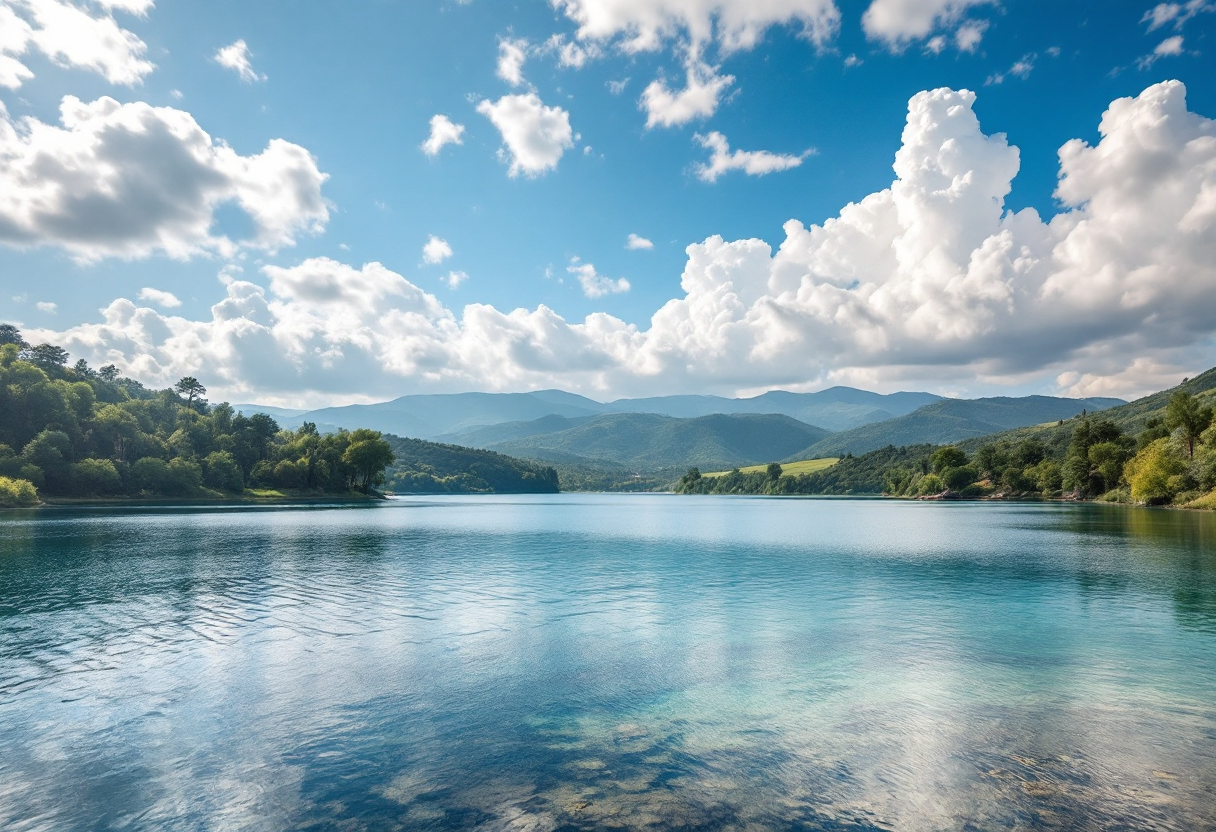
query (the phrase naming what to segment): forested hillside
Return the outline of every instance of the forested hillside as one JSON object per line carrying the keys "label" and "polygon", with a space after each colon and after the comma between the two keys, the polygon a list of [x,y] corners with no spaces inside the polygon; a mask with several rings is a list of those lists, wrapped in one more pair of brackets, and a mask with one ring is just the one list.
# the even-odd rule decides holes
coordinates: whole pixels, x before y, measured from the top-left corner
{"label": "forested hillside", "polygon": [[810,476],[788,477],[776,463],[768,471],[749,474],[733,472],[722,477],[703,477],[693,468],[680,481],[676,490],[686,493],[789,494],[883,493],[892,496],[929,498],[978,497],[1099,499],[1112,502],[1216,508],[1216,424],[1212,423],[1216,399],[1216,372],[1211,371],[1178,387],[1102,413],[1084,415],[1049,426],[997,434],[954,446],[890,446],[840,461],[836,466]]}
{"label": "forested hillside", "polygon": [[184,378],[172,389],[152,391],[109,366],[94,370],[81,360],[68,367],[68,353],[53,344],[29,345],[12,326],[0,325],[0,504],[36,503],[39,494],[55,497],[195,497],[239,495],[248,487],[332,494],[358,490],[365,493],[381,482],[385,466],[393,460],[392,450],[376,431],[359,430],[322,435],[309,423],[294,431],[284,431],[266,414],[243,417],[226,404],[211,405],[203,398],[207,389],[194,378]]}
{"label": "forested hillside", "polygon": [[386,488],[399,493],[555,493],[559,491],[558,473],[554,468],[489,451],[386,435],[386,439],[395,455],[395,461],[386,472]]}

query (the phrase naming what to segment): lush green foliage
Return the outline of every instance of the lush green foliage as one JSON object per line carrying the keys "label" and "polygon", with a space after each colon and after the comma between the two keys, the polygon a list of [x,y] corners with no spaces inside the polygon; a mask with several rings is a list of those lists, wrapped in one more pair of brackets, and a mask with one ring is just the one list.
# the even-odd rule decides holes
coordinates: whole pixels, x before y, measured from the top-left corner
{"label": "lush green foliage", "polygon": [[1161,403],[1161,414],[1138,420],[1143,430],[1134,438],[1110,418],[1085,416],[1070,423],[1066,444],[1056,441],[1050,444],[1035,435],[1001,436],[985,444],[973,445],[970,455],[963,447],[924,445],[900,448],[890,447],[841,461],[831,469],[808,476],[791,476],[772,466],[709,477],[692,468],[675,488],[682,493],[745,494],[824,494],[879,493],[907,497],[942,496],[1074,497],[1159,504],[1177,503],[1202,507],[1213,503],[1216,486],[1216,432],[1211,407],[1182,390]]}
{"label": "lush green foliage", "polygon": [[38,498],[35,487],[27,480],[0,476],[0,506],[6,507],[25,506],[37,504]]}
{"label": "lush green foliage", "polygon": [[[1146,396],[1129,403],[1101,411],[1101,417],[1112,422],[1125,434],[1139,438],[1152,427],[1156,432],[1152,438],[1161,438],[1170,434],[1172,429],[1165,427],[1166,410],[1173,395],[1180,392],[1193,396],[1200,407],[1216,405],[1216,367],[1170,389]],[[998,441],[1014,441],[1033,436],[1049,448],[1053,457],[1062,460],[1071,441],[1073,430],[1085,420],[1079,418],[1059,420],[1055,423],[1008,430],[998,434],[956,442],[967,453],[972,453],[980,447]]]}
{"label": "lush green foliage", "polygon": [[887,491],[887,473],[894,468],[911,467],[929,473],[929,457],[937,449],[930,445],[897,448],[892,446],[854,457],[846,456],[830,467],[809,473],[789,475],[782,469],[775,478],[772,466],[746,473],[737,469],[721,476],[703,477],[696,468],[689,471],[675,486],[676,492],[699,494],[847,495],[852,494],[880,494]]}
{"label": "lush green foliage", "polygon": [[390,446],[374,431],[360,430],[322,435],[309,423],[295,431],[281,431],[273,419],[263,414],[243,417],[226,404],[210,405],[203,397],[207,389],[195,378],[182,379],[172,390],[152,391],[106,367],[95,371],[82,361],[68,368],[66,351],[51,345],[28,346],[10,325],[0,335],[7,342],[0,346],[0,476],[30,483],[44,494],[61,497],[134,496],[189,496],[220,492],[239,493],[248,485],[336,493],[358,488],[365,491],[382,481],[384,467],[393,460]]}
{"label": "lush green foliage", "polygon": [[391,436],[386,437],[396,461],[386,474],[387,487],[395,492],[408,493],[554,493],[559,490],[558,473],[554,468],[488,451]]}

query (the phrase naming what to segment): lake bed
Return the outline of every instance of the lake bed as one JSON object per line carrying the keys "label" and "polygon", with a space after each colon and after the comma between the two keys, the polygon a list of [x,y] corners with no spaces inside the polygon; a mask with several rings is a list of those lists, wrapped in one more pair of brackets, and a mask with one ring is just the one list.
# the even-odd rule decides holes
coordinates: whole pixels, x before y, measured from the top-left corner
{"label": "lake bed", "polygon": [[1095,505],[962,503],[627,495],[402,498],[370,506],[46,510],[0,513],[0,827],[13,830],[174,829],[899,829],[1216,829],[1216,515]]}

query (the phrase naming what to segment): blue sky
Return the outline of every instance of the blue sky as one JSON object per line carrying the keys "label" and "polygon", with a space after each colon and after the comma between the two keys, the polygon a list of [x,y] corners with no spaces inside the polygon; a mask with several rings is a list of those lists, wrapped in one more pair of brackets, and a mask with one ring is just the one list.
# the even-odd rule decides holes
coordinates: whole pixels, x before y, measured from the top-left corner
{"label": "blue sky", "polygon": [[[777,0],[611,0],[379,2],[152,3],[147,0],[0,0],[0,11],[30,26],[29,42],[0,46],[26,70],[0,89],[10,133],[0,136],[0,177],[22,175],[26,192],[0,203],[0,317],[69,346],[75,356],[117,364],[154,385],[191,372],[230,396],[302,404],[371,399],[424,390],[568,388],[600,397],[670,391],[735,393],[847,383],[884,390],[914,387],[967,395],[1009,392],[1133,395],[1216,364],[1210,315],[1190,308],[1212,298],[1210,213],[1203,210],[1214,170],[1204,142],[1216,114],[1216,3],[1101,3]],[[980,135],[1004,134],[1018,152],[1009,193],[994,185],[998,214],[934,273],[878,265],[863,249],[890,250],[888,237],[846,238],[798,260],[806,274],[790,284],[792,263],[716,279],[756,253],[741,246],[706,255],[704,297],[680,284],[693,246],[718,235],[730,245],[756,238],[778,249],[788,220],[820,225],[890,186],[913,96],[942,88],[972,91]],[[1120,262],[1117,251],[1047,267],[1023,287],[1007,276],[933,311],[933,291],[954,292],[972,257],[1012,213],[1033,207],[1045,223],[1059,212],[1098,210],[1101,194],[1147,161],[1130,157],[1144,135],[1087,161],[1094,184],[1071,207],[1056,200],[1061,146],[1075,138],[1097,148],[1104,111],[1126,97],[1178,120],[1179,92],[1151,103],[1136,96],[1173,79],[1183,83],[1191,133],[1171,139],[1197,150],[1132,202],[1171,198],[1176,222],[1146,232],[1150,250],[1185,251],[1194,260]],[[254,174],[215,161],[233,181],[190,208],[191,228],[166,227],[162,208],[110,222],[127,208],[106,207],[107,176],[131,177],[143,191],[205,193],[214,173],[178,165],[166,141],[132,140],[125,162],[55,148],[64,97],[177,110],[238,157],[255,157],[276,140],[299,150]],[[538,139],[529,163],[488,115],[501,103],[525,142],[529,107],[569,124],[569,139]],[[679,94],[690,66],[703,83],[721,85],[694,113],[642,103],[654,81]],[[1050,321],[1052,287],[1078,271],[1108,275],[1074,297],[1082,316]],[[756,156],[706,182],[712,135]],[[1035,229],[1008,232],[1041,261],[1068,239],[1059,222],[1050,244]],[[437,114],[464,128],[460,139],[429,155],[421,149]],[[45,193],[94,187],[99,195],[88,209],[47,206]],[[115,45],[71,29],[84,17],[129,33]],[[320,176],[319,192],[283,201],[295,178]],[[1125,218],[1114,213],[1082,218],[1115,238]],[[816,285],[858,295],[878,308],[818,297]],[[848,245],[847,265],[822,266],[823,251]],[[214,309],[228,294],[241,307],[244,324]],[[524,56],[517,79],[499,60],[509,48]],[[1006,156],[985,151],[964,163],[1001,167]],[[562,65],[560,46],[583,51],[583,66]],[[1199,224],[1185,241],[1170,240],[1185,216]],[[797,323],[775,341],[769,313]],[[684,305],[659,325],[651,317],[672,300]],[[631,233],[651,242],[651,248],[627,248]],[[958,104],[941,101],[930,121]],[[1002,301],[991,286],[1017,290]],[[1169,214],[1156,209],[1138,228]]]}

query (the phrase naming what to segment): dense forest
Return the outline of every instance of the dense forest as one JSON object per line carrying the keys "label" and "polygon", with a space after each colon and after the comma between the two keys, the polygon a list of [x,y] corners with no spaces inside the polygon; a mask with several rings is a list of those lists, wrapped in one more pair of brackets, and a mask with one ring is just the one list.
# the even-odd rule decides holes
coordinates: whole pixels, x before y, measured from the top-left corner
{"label": "dense forest", "polygon": [[229,497],[253,488],[332,494],[358,491],[365,494],[384,481],[384,469],[395,460],[392,449],[378,432],[363,429],[322,435],[310,422],[294,431],[284,430],[268,415],[242,416],[226,403],[212,405],[205,400],[206,388],[195,378],[183,378],[173,388],[155,391],[121,375],[113,365],[92,369],[83,359],[68,367],[68,352],[50,344],[28,345],[14,326],[0,324],[0,505],[36,504],[40,495],[63,498]]}
{"label": "dense forest", "polygon": [[704,477],[693,468],[676,485],[677,492],[711,494],[882,494],[905,497],[1032,497],[1090,499],[1158,505],[1172,504],[1216,509],[1216,439],[1211,390],[1198,395],[1176,389],[1151,416],[1135,409],[1140,430],[1133,435],[1111,419],[1086,414],[1059,424],[1048,442],[1032,434],[977,442],[970,453],[960,447],[924,445],[882,449],[843,459],[831,468],[808,475],[787,476],[775,462],[766,471],[746,474],[736,471],[720,477]]}
{"label": "dense forest", "polygon": [[555,493],[559,491],[558,475],[554,468],[538,463],[518,459],[490,451],[386,435],[386,439],[396,458],[385,474],[386,488],[398,493]]}

